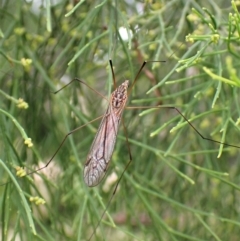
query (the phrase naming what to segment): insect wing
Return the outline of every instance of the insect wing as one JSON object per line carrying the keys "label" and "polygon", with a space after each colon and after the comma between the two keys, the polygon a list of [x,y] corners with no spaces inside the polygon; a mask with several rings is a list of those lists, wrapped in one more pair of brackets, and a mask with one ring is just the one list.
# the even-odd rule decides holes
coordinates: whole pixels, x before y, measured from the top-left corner
{"label": "insect wing", "polygon": [[127,95],[128,81],[126,81],[121,85],[112,93],[110,103],[106,112],[103,118],[88,155],[87,160],[85,164],[84,171],[84,180],[87,185],[91,187],[96,185],[102,180],[106,173],[114,148],[123,110],[126,104],[127,99]]}

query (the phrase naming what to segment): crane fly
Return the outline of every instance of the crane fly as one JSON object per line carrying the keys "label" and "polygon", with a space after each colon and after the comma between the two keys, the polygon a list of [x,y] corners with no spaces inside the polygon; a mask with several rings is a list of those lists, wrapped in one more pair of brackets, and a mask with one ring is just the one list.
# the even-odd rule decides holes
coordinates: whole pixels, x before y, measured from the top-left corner
{"label": "crane fly", "polygon": [[89,152],[84,168],[84,180],[87,185],[91,187],[98,185],[105,175],[110,162],[111,157],[113,153],[117,135],[123,111],[126,105],[128,97],[127,95],[127,91],[129,84],[129,80],[125,80],[111,95],[109,105],[100,125]]}

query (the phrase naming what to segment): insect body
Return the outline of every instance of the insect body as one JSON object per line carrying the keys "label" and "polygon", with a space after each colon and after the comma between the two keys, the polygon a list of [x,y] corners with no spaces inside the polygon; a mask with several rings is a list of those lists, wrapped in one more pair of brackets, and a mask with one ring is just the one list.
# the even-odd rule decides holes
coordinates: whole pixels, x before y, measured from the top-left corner
{"label": "insect body", "polygon": [[106,112],[102,120],[99,128],[96,135],[87,158],[84,169],[84,180],[86,184],[90,187],[96,186],[102,180],[105,175],[110,162],[111,157],[113,153],[114,147],[116,142],[116,138],[120,123],[122,114],[128,98],[127,91],[129,85],[129,81],[127,80],[119,86],[111,95],[110,102]]}

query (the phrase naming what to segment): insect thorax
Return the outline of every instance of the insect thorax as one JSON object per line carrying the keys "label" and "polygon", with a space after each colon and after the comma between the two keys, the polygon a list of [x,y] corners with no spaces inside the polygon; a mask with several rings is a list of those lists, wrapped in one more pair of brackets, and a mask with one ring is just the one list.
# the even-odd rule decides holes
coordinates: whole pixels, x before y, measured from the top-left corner
{"label": "insect thorax", "polygon": [[112,94],[112,107],[118,109],[124,107],[127,100],[127,90],[129,85],[129,81],[127,80],[121,84]]}

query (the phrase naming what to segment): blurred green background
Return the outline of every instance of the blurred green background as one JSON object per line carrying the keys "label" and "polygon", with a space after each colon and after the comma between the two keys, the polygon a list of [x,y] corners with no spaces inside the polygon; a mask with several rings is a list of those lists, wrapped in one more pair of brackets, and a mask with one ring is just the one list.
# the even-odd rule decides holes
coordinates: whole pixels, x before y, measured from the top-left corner
{"label": "blurred green background", "polygon": [[[239,97],[239,58],[240,17],[238,1],[192,1],[188,0],[152,1],[37,1],[2,1],[0,11],[0,146],[0,240],[88,240],[93,233],[93,240],[239,240],[240,233],[239,206],[239,155],[240,151],[239,118],[240,114]],[[104,180],[97,187],[89,188],[83,183],[83,166],[100,121],[92,123],[68,137],[61,149],[48,167],[36,173],[20,178],[22,168],[28,173],[44,166],[51,158],[68,132],[104,114],[108,102],[82,84],[74,83],[57,94],[52,93],[77,77],[107,97],[113,91],[113,82],[108,59],[112,59],[118,86],[126,79],[133,81],[144,60],[161,60],[167,63],[148,63],[140,75],[129,98],[128,106],[173,106],[178,108],[203,136],[239,147],[224,146],[201,138],[174,109],[162,108],[145,111],[138,109],[126,109],[123,116],[128,133],[130,148],[133,160],[123,177],[114,197],[94,234],[94,230],[112,195],[116,182],[130,159],[123,129],[121,125],[109,170]]]}

